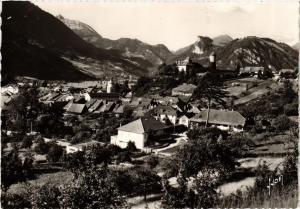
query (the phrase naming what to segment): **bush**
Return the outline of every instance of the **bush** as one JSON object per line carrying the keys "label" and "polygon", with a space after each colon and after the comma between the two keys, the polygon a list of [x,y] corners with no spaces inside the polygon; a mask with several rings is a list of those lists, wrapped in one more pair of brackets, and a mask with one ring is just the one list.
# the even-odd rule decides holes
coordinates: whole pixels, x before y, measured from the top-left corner
{"label": "bush", "polygon": [[279,116],[275,118],[272,122],[272,124],[278,133],[279,132],[283,132],[287,130],[293,126],[293,122],[285,115],[279,115]]}
{"label": "bush", "polygon": [[146,162],[151,169],[155,168],[158,164],[159,162],[159,161],[158,157],[154,155],[150,155],[146,160]]}
{"label": "bush", "polygon": [[50,162],[58,162],[61,158],[63,154],[64,151],[62,147],[54,143],[50,143],[52,144],[49,144],[49,150],[47,156],[47,160]]}
{"label": "bush", "polygon": [[49,149],[49,144],[45,143],[45,142],[43,139],[41,142],[40,140],[34,148],[34,151],[38,154],[39,154],[43,155],[48,153]]}
{"label": "bush", "polygon": [[4,208],[12,208],[10,209],[19,208],[32,208],[31,202],[30,201],[27,196],[25,196],[22,194],[15,194],[6,192],[2,192],[1,195],[1,206]]}
{"label": "bush", "polygon": [[30,136],[25,136],[22,141],[21,146],[21,148],[30,148],[32,146],[33,142],[32,137]]}
{"label": "bush", "polygon": [[284,114],[288,116],[298,116],[298,103],[292,103],[290,104],[286,104],[284,107]]}
{"label": "bush", "polygon": [[130,162],[132,161],[130,156],[130,152],[128,151],[123,151],[117,154],[117,160],[116,158],[117,163]]}

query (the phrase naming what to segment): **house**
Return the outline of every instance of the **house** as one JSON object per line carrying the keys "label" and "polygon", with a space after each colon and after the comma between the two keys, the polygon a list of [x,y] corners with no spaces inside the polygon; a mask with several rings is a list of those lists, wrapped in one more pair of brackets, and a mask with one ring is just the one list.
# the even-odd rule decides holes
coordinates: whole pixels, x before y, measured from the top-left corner
{"label": "house", "polygon": [[199,108],[193,105],[194,106],[190,107],[192,108],[187,111],[188,113],[199,114],[201,111]]}
{"label": "house", "polygon": [[121,98],[120,94],[116,93],[90,93],[90,97],[96,99],[100,99],[105,100],[111,102],[116,102],[121,100]]}
{"label": "house", "polygon": [[167,127],[166,125],[165,125],[161,122],[151,117],[147,118],[140,118],[134,121],[122,126],[118,128],[118,135],[112,136],[111,137],[111,144],[114,144],[119,146],[122,148],[126,148],[129,141],[134,142],[136,147],[139,149],[144,149],[149,143],[149,137],[152,136],[159,136],[164,134]]}
{"label": "house", "polygon": [[185,83],[177,87],[172,89],[172,96],[188,96],[186,97],[192,96],[193,93],[196,88],[196,86],[192,84],[187,84]]}
{"label": "house", "polygon": [[161,122],[165,122],[168,119],[171,123],[175,125],[177,122],[177,110],[170,106],[160,105],[147,112],[153,116],[157,119],[160,119]]}
{"label": "house", "polygon": [[66,111],[67,113],[76,114],[82,114],[86,112],[87,112],[87,108],[85,104],[70,103],[72,104],[69,107]]}
{"label": "house", "polygon": [[91,105],[89,105],[88,109],[88,113],[89,111],[90,113],[95,111],[97,109],[103,105],[103,101],[99,99],[95,99],[96,101]]}
{"label": "house", "polygon": [[17,94],[19,91],[19,89],[17,85],[15,85],[11,84],[13,85],[8,85],[1,87],[1,93],[4,93],[9,92],[11,94]]}
{"label": "house", "polygon": [[170,96],[166,96],[164,97],[159,99],[158,102],[163,105],[167,105],[171,104],[172,105],[177,104],[179,100],[178,97]]}
{"label": "house", "polygon": [[248,74],[252,75],[253,76],[258,76],[259,74],[263,75],[265,71],[265,68],[261,66],[246,66],[248,67],[240,68],[240,70],[239,75]]}
{"label": "house", "polygon": [[243,130],[246,120],[239,112],[235,111],[219,110],[214,109],[210,109],[209,112],[206,108],[206,110],[202,110],[201,112],[190,119],[190,122],[192,127],[196,127],[200,125],[204,125],[206,122],[208,117],[208,125],[210,126],[214,126],[222,130],[238,132],[244,131]]}
{"label": "house", "polygon": [[190,61],[189,57],[185,58],[187,59],[181,60],[176,61],[176,64],[179,72],[184,71],[182,72],[186,72],[188,63],[189,63],[189,59]]}
{"label": "house", "polygon": [[77,152],[82,151],[86,148],[90,146],[99,145],[97,144],[102,145],[104,144],[102,143],[97,141],[91,140],[92,141],[77,144],[73,145],[70,145],[72,144],[66,146],[66,153],[69,154],[69,153],[73,153]]}
{"label": "house", "polygon": [[119,116],[123,114],[124,113],[124,109],[125,105],[120,105],[116,106],[113,110],[113,114],[114,112],[116,116]]}
{"label": "house", "polygon": [[186,115],[185,114],[179,117],[179,119],[178,124],[183,125],[187,127],[189,127],[189,122],[190,118]]}

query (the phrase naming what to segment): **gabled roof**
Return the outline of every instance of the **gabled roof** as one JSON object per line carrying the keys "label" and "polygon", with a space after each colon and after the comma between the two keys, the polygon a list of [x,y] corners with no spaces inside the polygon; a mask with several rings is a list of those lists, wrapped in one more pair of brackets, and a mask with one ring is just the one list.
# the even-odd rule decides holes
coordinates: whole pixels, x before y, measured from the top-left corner
{"label": "gabled roof", "polygon": [[201,112],[199,108],[194,106],[186,112],[191,113],[199,114]]}
{"label": "gabled roof", "polygon": [[98,100],[94,99],[89,100],[91,101],[86,102],[87,109],[88,108],[89,108]]}
{"label": "gabled roof", "polygon": [[102,100],[97,100],[89,107],[88,111],[91,112],[95,111],[102,103]]}
{"label": "gabled roof", "polygon": [[73,104],[73,101],[71,99],[63,108],[64,110],[68,110],[71,105]]}
{"label": "gabled roof", "polygon": [[[246,120],[239,112],[235,111],[220,110],[210,109],[209,114],[209,118],[208,123],[212,124],[229,125],[237,126],[240,125],[244,126]],[[198,122],[206,122],[207,114],[207,110],[203,110],[198,114],[196,114],[192,119],[191,117],[191,121]]]}
{"label": "gabled roof", "polygon": [[86,108],[85,104],[81,104],[73,103],[71,105],[67,110],[67,112],[71,113],[75,113],[79,114],[83,113],[84,109]]}
{"label": "gabled roof", "polygon": [[121,97],[119,93],[90,93],[91,98],[94,98],[108,100],[119,100]]}
{"label": "gabled roof", "polygon": [[182,92],[189,93],[193,93],[194,89],[195,91],[196,86],[192,84],[187,84],[185,83],[181,85],[172,89],[172,91]]}
{"label": "gabled roof", "polygon": [[124,113],[124,105],[118,105],[120,106],[116,106],[113,111],[115,113],[121,114]]}
{"label": "gabled roof", "polygon": [[149,131],[156,130],[161,130],[167,128],[167,126],[161,122],[151,117],[147,117],[149,118],[141,118],[127,124],[118,128],[118,130],[135,133],[141,134],[144,133],[148,133]]}

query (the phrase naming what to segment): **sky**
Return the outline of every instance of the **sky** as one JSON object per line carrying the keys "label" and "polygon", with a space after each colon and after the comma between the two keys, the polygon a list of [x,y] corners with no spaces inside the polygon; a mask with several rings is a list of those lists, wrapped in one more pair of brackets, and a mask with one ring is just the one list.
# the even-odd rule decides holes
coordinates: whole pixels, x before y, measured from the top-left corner
{"label": "sky", "polygon": [[81,21],[91,26],[103,37],[115,40],[122,37],[131,38],[135,38],[150,44],[164,44],[171,50],[175,50],[194,43],[199,35],[204,36],[208,36],[212,38],[222,34],[227,34],[234,38],[240,38],[248,36],[268,37],[288,44],[293,45],[298,42],[299,38],[298,19],[299,10],[297,1],[288,0],[284,1],[269,1],[249,3],[249,0],[236,0],[228,3],[212,2],[180,2],[176,0],[172,2],[157,2],[151,3],[144,0],[139,0],[135,3],[117,0],[102,2],[91,1],[87,2],[73,2],[69,0],[62,1],[58,0],[34,2],[40,8],[56,16],[60,14],[67,18]]}

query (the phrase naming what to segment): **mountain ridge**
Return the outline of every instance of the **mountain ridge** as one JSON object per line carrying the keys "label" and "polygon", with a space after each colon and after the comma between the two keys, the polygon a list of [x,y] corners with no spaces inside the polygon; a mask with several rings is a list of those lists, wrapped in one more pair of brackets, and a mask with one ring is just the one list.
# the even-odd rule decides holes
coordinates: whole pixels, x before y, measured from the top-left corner
{"label": "mountain ridge", "polygon": [[[63,79],[68,80],[95,79],[97,74],[104,74],[112,69],[117,69],[121,72],[138,75],[145,75],[147,71],[131,61],[126,60],[118,51],[110,50],[100,49],[88,43],[82,39],[64,24],[52,15],[42,10],[31,2],[8,2],[3,2],[2,19],[2,77],[7,75],[14,76],[22,75],[44,79]],[[94,60],[94,66],[90,66],[89,69],[81,67],[81,62],[88,58]],[[77,66],[75,64],[62,57],[67,57],[79,62]]]}
{"label": "mountain ridge", "polygon": [[80,21],[76,20],[71,20],[60,15],[56,17],[67,25],[71,29],[79,36],[85,40],[89,43],[99,48],[106,49],[114,49],[119,51],[125,56],[129,58],[134,57],[139,57],[140,59],[144,59],[153,65],[147,67],[156,67],[166,61],[167,59],[172,53],[165,45],[161,44],[151,45],[147,43],[141,41],[137,39],[125,38],[121,38],[114,40],[102,37],[100,34],[93,29],[92,33],[90,29],[92,27]]}

